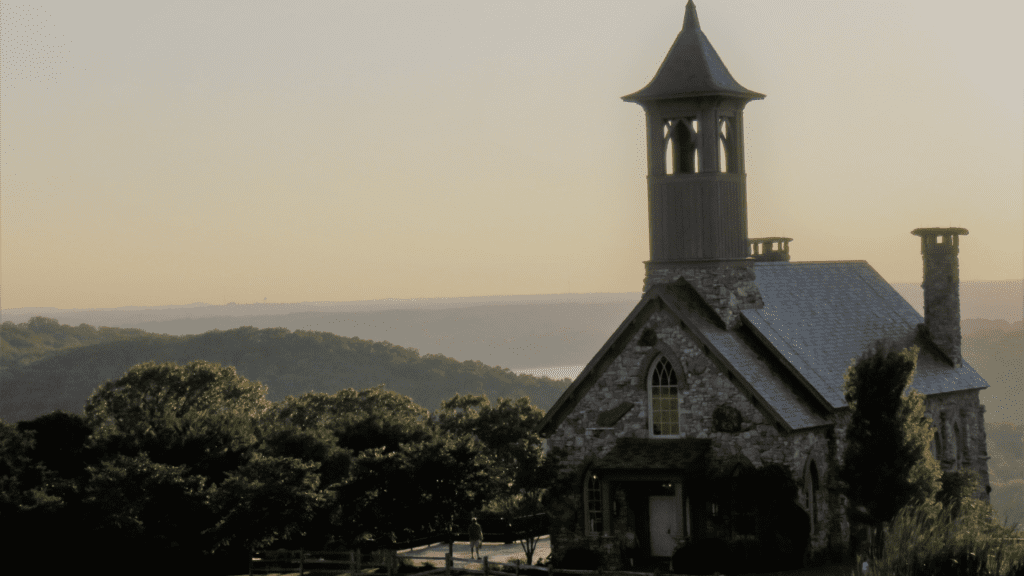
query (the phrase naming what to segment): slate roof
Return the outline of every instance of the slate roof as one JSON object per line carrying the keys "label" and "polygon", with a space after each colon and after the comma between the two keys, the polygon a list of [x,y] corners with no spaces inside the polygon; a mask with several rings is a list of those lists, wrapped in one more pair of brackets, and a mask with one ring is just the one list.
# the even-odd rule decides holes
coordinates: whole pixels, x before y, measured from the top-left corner
{"label": "slate roof", "polygon": [[[693,294],[687,286],[652,286],[598,353],[544,417],[538,429],[549,434],[599,376],[601,363],[640,324],[639,317],[644,311],[659,304],[678,317],[745,390],[753,395],[782,426],[795,430],[827,425],[826,412],[847,407],[842,392],[843,378],[852,360],[861,355],[870,344],[883,337],[902,338],[915,333],[923,318],[865,261],[837,262],[755,262],[756,281],[765,307],[740,311],[745,325],[737,330],[726,330],[693,303]],[[922,346],[912,387],[925,395],[988,388],[988,383],[965,361],[955,368],[931,347]]]}
{"label": "slate roof", "polygon": [[746,387],[750,388],[786,427],[792,430],[821,426],[828,423],[798,391],[799,384],[779,366],[774,366],[765,358],[772,353],[758,343],[745,338],[742,332],[728,331],[698,314],[686,314],[682,312],[682,291],[677,288],[667,288],[665,298],[666,302],[684,321],[709,348],[711,353],[720,357]]}
{"label": "slate roof", "polygon": [[683,27],[654,77],[643,89],[622,98],[628,102],[636,102],[699,95],[720,95],[742,98],[748,100],[765,98],[765,95],[745,89],[734,79],[700,28],[695,6],[691,0],[687,4]]}
{"label": "slate roof", "polygon": [[690,438],[684,439],[660,439],[620,438],[610,452],[595,463],[594,469],[613,470],[683,470],[697,463],[710,450],[711,440]]}
{"label": "slate roof", "polygon": [[[873,342],[884,337],[902,338],[913,333],[924,320],[870,265],[862,261],[841,262],[767,262],[755,264],[756,281],[764,302],[764,308],[741,311],[745,324],[789,366],[817,396],[834,409],[845,407],[842,390],[844,375],[852,360],[860,355]],[[986,388],[987,384],[967,362],[955,369],[931,348],[923,347],[912,387],[925,394],[932,394]]]}

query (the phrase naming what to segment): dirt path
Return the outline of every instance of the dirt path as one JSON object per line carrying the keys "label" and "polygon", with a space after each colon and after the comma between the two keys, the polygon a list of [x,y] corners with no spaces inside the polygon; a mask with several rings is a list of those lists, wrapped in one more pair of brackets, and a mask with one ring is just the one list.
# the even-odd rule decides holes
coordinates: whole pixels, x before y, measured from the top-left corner
{"label": "dirt path", "polygon": [[[526,556],[519,542],[508,544],[489,542],[484,542],[480,552],[481,556],[485,556],[492,562],[506,562],[519,558],[525,562]],[[400,551],[399,557],[426,557],[432,560],[413,560],[414,564],[418,565],[425,561],[430,561],[439,567],[443,565],[444,559],[449,547],[446,543],[437,543],[429,546]],[[550,536],[545,536],[539,539],[533,559],[536,562],[547,557],[550,553]],[[457,542],[453,543],[453,556],[457,559],[471,559],[469,542]],[[462,566],[462,562],[457,561],[457,565]]]}

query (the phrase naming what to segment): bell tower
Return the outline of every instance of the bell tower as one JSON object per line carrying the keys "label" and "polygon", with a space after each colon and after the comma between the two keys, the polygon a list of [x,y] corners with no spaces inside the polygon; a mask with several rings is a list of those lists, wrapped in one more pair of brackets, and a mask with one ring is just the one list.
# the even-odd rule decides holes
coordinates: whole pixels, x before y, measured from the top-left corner
{"label": "bell tower", "polygon": [[[715,269],[735,268],[732,281],[714,282],[706,288],[720,294],[722,286],[732,293],[740,280],[753,285],[753,272],[747,226],[746,182],[743,146],[743,109],[748,102],[766,97],[745,88],[733,78],[701,29],[693,1],[689,0],[686,6],[683,27],[654,77],[645,87],[622,100],[641,105],[646,115],[647,138],[650,255],[644,289],[684,277],[702,294],[706,293],[691,276],[695,274],[703,277]],[[761,304],[758,297],[748,305]]]}

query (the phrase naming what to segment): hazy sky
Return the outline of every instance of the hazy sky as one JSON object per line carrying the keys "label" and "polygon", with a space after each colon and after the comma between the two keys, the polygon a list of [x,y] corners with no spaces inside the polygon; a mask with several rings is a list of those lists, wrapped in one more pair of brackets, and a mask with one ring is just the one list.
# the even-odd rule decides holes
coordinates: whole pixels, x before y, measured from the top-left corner
{"label": "hazy sky", "polygon": [[[311,2],[109,1],[26,3],[4,0],[2,7],[0,305],[76,307],[269,301],[282,302],[640,290],[648,254],[643,116],[640,106],[619,100],[648,83],[682,25],[685,1],[333,1]],[[916,227],[961,225],[971,231],[961,242],[961,279],[994,280],[1024,277],[1024,32],[1024,1],[859,1],[699,0],[700,25],[738,82],[768,97],[748,104],[745,117],[750,235],[790,235],[793,260],[866,260],[891,282],[920,281],[921,264]]]}

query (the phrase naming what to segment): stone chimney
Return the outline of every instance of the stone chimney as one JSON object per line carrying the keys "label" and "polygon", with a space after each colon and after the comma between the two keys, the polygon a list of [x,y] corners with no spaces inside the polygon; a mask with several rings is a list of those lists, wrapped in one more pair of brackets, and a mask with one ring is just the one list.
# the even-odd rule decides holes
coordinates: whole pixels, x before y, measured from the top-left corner
{"label": "stone chimney", "polygon": [[913,235],[921,236],[923,261],[923,276],[925,329],[930,339],[955,367],[962,363],[961,349],[961,341],[958,256],[959,248],[959,236],[969,234],[965,228],[920,228],[912,231]]}

